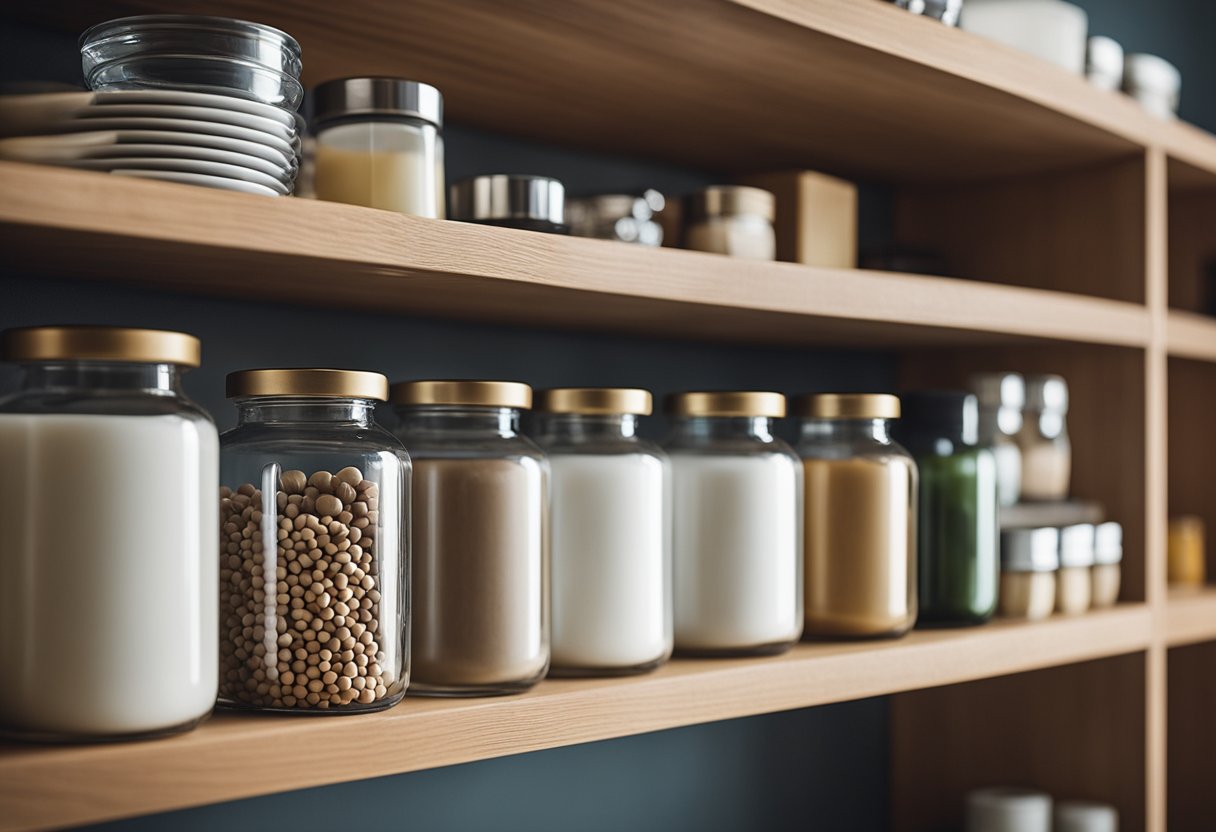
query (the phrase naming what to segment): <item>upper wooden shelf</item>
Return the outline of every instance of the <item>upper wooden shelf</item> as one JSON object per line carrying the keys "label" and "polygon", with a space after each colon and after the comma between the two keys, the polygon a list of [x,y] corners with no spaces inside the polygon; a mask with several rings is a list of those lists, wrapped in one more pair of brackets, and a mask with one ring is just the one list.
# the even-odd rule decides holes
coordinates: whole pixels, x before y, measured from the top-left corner
{"label": "upper wooden shelf", "polygon": [[1216,586],[1207,586],[1202,588],[1170,587],[1165,612],[1165,640],[1170,647],[1205,641],[1216,641]]}
{"label": "upper wooden shelf", "polygon": [[[783,656],[757,659],[677,660],[649,675],[622,679],[547,680],[527,694],[513,697],[456,700],[410,699],[389,711],[367,716],[293,718],[223,714],[193,732],[173,738],[135,743],[66,747],[0,746],[0,777],[5,794],[0,830],[23,830],[72,825],[453,764],[712,721],[937,686],[1138,651],[1148,647],[1151,612],[1143,605],[1125,605],[1112,610],[1030,624],[999,622],[971,629],[918,631],[902,639],[859,643],[801,644]],[[270,765],[271,760],[320,759],[319,754],[342,765]]]}
{"label": "upper wooden shelf", "polygon": [[236,16],[282,27],[300,39],[307,83],[356,74],[383,74],[426,80],[442,88],[450,121],[564,145],[665,160],[725,173],[808,167],[865,179],[940,182],[952,179],[988,179],[1100,162],[1155,146],[1200,171],[1216,172],[1216,138],[1186,125],[1154,119],[1125,97],[1096,89],[1078,77],[1037,58],[874,0],[578,0],[502,3],[497,0],[412,0],[407,5],[350,0],[337,16],[323,0],[276,3],[263,0],[74,0],[55,4],[21,4],[6,13],[76,31],[109,17],[144,12],[190,12]]}
{"label": "upper wooden shelf", "polygon": [[1167,347],[1170,354],[1181,357],[1216,362],[1216,319],[1210,316],[1176,310],[1171,310],[1168,317],[1167,330]]}
{"label": "upper wooden shelf", "polygon": [[1002,342],[1041,339],[1143,347],[1151,328],[1146,308],[1132,303],[965,280],[743,261],[722,256],[415,218],[360,207],[293,199],[277,199],[47,167],[0,163],[0,240],[8,267],[33,275],[99,278],[199,293],[505,323],[605,330],[718,341],[865,346]]}

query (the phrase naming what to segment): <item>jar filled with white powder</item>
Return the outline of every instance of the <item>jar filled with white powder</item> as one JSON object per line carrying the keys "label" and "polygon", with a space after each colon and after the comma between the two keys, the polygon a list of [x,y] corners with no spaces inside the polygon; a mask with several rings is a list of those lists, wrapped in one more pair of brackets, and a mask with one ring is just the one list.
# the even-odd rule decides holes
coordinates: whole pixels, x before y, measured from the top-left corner
{"label": "jar filled with white powder", "polygon": [[685,198],[685,246],[690,249],[728,255],[744,259],[759,260],[776,260],[776,243],[773,223],[775,216],[775,197],[771,192],[751,186],[712,186]]}
{"label": "jar filled with white powder", "polygon": [[611,675],[643,672],[661,665],[672,652],[671,584],[669,505],[670,474],[666,454],[637,435],[638,418],[652,413],[652,396],[646,390],[615,388],[564,388],[539,392],[536,408],[540,413],[538,442],[549,456],[552,490],[551,605],[551,675]]}
{"label": "jar filled with white powder", "polygon": [[789,445],[772,435],[772,421],[786,414],[785,396],[769,392],[695,392],[672,395],[667,404],[675,425],[665,447],[670,457],[673,476],[673,600],[675,648],[678,652],[695,655],[739,655],[783,652],[801,637],[803,622],[802,555],[802,466]]}
{"label": "jar filled with white powder", "polygon": [[0,724],[6,732],[32,739],[102,740],[170,733],[191,728],[210,713],[217,696],[217,572],[214,553],[218,545],[218,435],[210,416],[181,392],[181,371],[200,364],[199,340],[183,333],[102,327],[45,327],[7,331],[3,339],[3,358],[25,368],[22,389],[0,401],[0,500],[10,510],[0,545],[0,659],[5,681],[0,687]]}

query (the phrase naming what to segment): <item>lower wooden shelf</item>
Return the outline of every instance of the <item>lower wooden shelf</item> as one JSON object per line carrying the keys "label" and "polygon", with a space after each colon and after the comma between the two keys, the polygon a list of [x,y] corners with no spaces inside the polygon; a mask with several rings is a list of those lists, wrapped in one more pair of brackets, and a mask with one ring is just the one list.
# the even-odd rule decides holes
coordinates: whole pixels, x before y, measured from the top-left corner
{"label": "lower wooden shelf", "polygon": [[1210,361],[1216,361],[1216,318],[1191,312],[1170,309],[1167,326],[1167,345],[1169,353],[1181,357]]}
{"label": "lower wooden shelf", "polygon": [[[381,714],[337,718],[279,717],[220,713],[194,732],[172,738],[135,743],[60,747],[0,745],[0,783],[4,783],[0,831],[61,827],[454,764],[713,721],[938,686],[1139,651],[1149,644],[1150,610],[1141,603],[1076,617],[1029,623],[999,621],[977,628],[915,632],[904,639],[854,643],[799,644],[786,655],[766,659],[676,660],[651,675],[621,679],[549,680],[522,696],[457,700],[411,699]],[[287,761],[318,761],[315,766]]]}
{"label": "lower wooden shelf", "polygon": [[1207,586],[1202,588],[1172,587],[1169,592],[1165,616],[1165,638],[1169,647],[1211,640],[1216,640],[1216,586]]}

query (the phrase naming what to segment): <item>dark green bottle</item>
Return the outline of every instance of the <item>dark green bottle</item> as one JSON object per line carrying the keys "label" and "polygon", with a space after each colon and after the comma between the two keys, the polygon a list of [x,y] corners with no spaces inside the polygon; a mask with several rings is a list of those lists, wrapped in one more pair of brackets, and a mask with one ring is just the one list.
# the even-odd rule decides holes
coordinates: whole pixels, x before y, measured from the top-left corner
{"label": "dark green bottle", "polygon": [[920,479],[918,511],[918,626],[954,626],[984,623],[993,615],[997,603],[999,575],[999,538],[996,458],[990,449],[977,446],[978,405],[975,395],[952,391],[925,391],[902,395],[903,417],[897,428],[897,437],[917,461]]}

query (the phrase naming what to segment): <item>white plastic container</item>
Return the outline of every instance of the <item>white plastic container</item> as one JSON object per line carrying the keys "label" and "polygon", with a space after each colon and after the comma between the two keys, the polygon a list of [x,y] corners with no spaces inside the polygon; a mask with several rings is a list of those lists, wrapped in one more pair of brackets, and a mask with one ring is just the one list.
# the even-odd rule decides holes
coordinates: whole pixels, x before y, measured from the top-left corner
{"label": "white plastic container", "polygon": [[1056,64],[1078,75],[1084,75],[1085,68],[1088,21],[1086,12],[1078,6],[1059,0],[967,0],[962,11],[960,27],[966,30],[1021,50]]}
{"label": "white plastic container", "polygon": [[1032,790],[1006,787],[993,787],[973,790],[967,794],[965,832],[1052,832],[1052,800],[1049,794]]}
{"label": "white plastic container", "polygon": [[1177,68],[1163,58],[1148,54],[1133,54],[1127,56],[1124,63],[1123,90],[1142,105],[1150,113],[1161,118],[1170,119],[1175,117],[1179,103],[1181,76]]}

